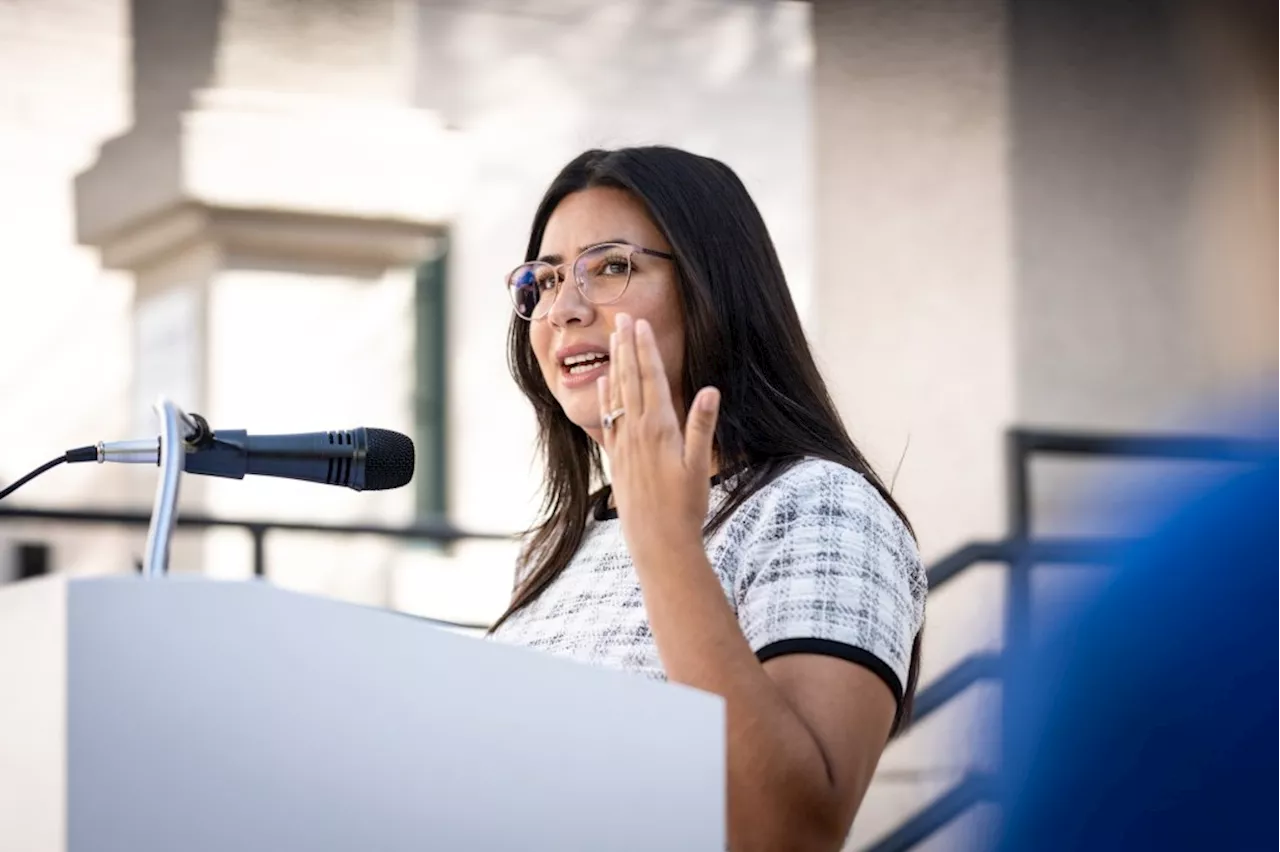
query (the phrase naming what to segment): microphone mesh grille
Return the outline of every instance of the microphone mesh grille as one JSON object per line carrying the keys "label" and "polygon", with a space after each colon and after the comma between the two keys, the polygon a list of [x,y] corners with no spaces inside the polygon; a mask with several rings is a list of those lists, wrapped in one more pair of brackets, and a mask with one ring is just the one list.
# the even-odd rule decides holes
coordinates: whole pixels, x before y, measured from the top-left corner
{"label": "microphone mesh grille", "polygon": [[415,449],[412,440],[406,436],[394,431],[370,427],[367,431],[368,445],[365,463],[365,490],[384,490],[398,488],[408,484],[413,477],[415,466]]}

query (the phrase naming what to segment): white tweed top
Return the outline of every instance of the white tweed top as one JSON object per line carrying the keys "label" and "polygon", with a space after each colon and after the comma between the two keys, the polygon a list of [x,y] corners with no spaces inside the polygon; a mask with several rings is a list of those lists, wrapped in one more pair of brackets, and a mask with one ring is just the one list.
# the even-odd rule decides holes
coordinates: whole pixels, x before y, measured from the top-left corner
{"label": "white tweed top", "polygon": [[[808,458],[797,463],[746,501],[706,542],[708,557],[748,642],[761,661],[790,653],[818,653],[839,657],[864,666],[882,678],[900,703],[907,678],[912,645],[925,620],[926,578],[913,538],[901,520],[863,476],[839,464]],[[601,505],[588,520],[582,545],[562,573],[531,603],[513,615],[493,633],[495,639],[594,664],[661,678],[665,677],[647,619],[641,589],[615,513]],[[712,512],[727,496],[724,483],[715,483],[710,496]]]}

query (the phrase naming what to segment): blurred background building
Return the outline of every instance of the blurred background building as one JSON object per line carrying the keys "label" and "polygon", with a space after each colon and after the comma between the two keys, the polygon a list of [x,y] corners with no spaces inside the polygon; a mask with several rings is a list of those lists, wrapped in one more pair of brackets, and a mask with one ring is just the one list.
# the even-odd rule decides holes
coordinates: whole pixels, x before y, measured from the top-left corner
{"label": "blurred background building", "polygon": [[[419,470],[411,488],[367,495],[278,481],[183,480],[183,512],[247,520],[404,525],[444,517],[463,530],[514,533],[533,521],[540,494],[531,413],[506,373],[504,273],[521,259],[535,202],[561,165],[586,147],[666,143],[723,159],[743,177],[770,225],[803,319],[848,426],[913,518],[927,561],[1006,532],[1005,435],[1012,426],[1100,430],[1230,429],[1239,401],[1260,385],[1274,395],[1277,351],[1275,5],[1237,0],[817,0],[0,0],[0,274],[5,318],[0,344],[0,484],[72,446],[155,433],[151,403],[161,392],[220,427],[270,433],[381,425],[415,437]],[[513,543],[481,539],[451,544],[273,531],[265,538],[267,580],[288,588],[458,621],[484,623],[500,613],[511,587]],[[851,849],[881,836],[990,756],[974,738],[996,687],[977,685],[891,747],[855,826]],[[33,522],[0,515],[0,580],[48,571],[89,574],[135,571],[144,530],[103,524]],[[1003,566],[973,569],[930,599],[923,684],[977,650],[999,648]],[[4,505],[94,510],[147,509],[155,476],[140,467],[84,467],[47,473]],[[1095,531],[1124,509],[1122,474],[1048,468],[1033,498],[1039,531]],[[252,576],[252,542],[242,529],[180,533],[175,568],[229,578]],[[979,807],[930,839],[934,849],[963,847],[988,818]]]}

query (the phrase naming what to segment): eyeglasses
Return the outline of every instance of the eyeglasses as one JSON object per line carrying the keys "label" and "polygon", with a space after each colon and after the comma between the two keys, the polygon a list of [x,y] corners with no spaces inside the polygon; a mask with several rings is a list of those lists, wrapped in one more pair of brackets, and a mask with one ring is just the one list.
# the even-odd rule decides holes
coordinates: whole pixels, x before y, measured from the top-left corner
{"label": "eyeglasses", "polygon": [[[672,260],[673,254],[623,243],[606,243],[587,248],[572,262],[573,276],[578,290],[587,301],[599,305],[614,303],[623,296],[629,284],[633,268],[632,256],[637,253]],[[541,261],[532,261],[519,266],[507,276],[507,286],[516,315],[528,321],[542,318],[549,312],[558,292],[560,282],[564,280],[562,270],[567,263],[556,265]]]}

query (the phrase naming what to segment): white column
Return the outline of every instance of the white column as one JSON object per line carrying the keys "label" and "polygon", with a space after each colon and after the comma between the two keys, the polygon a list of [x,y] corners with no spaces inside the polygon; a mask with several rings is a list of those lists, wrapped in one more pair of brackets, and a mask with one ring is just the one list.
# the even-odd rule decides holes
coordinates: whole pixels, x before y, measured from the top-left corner
{"label": "white column", "polygon": [[[5,80],[0,98],[0,444],[0,480],[7,485],[67,449],[106,439],[129,437],[124,405],[131,369],[128,324],[134,284],[123,274],[101,271],[92,252],[74,243],[75,209],[67,187],[105,139],[129,126],[127,10],[124,0],[65,0],[57,3],[0,3],[0,77]],[[53,570],[80,573],[124,572],[142,552],[145,531],[96,525],[5,522],[0,527],[0,560],[7,560],[19,543],[49,543]],[[141,471],[83,465],[55,468],[4,500],[6,505],[118,509],[128,503],[124,488]]]}
{"label": "white column", "polygon": [[[136,124],[103,146],[96,163],[76,179],[77,221],[80,240],[99,249],[105,265],[136,276],[134,420],[143,429],[157,392],[209,418],[214,427],[269,433],[375,426],[414,434],[414,267],[436,253],[466,171],[458,142],[433,113],[413,106],[412,2],[397,0],[329,4],[228,0],[216,16],[207,2],[137,0],[133,18]],[[266,479],[244,482],[184,477],[182,508],[232,518],[404,524],[414,519],[413,489],[361,494],[318,485]],[[380,605],[393,603],[390,578],[403,550],[395,541],[274,534],[267,544],[273,582]],[[191,537],[174,552],[174,568],[237,575],[249,571],[250,541],[243,533],[226,532]]]}

